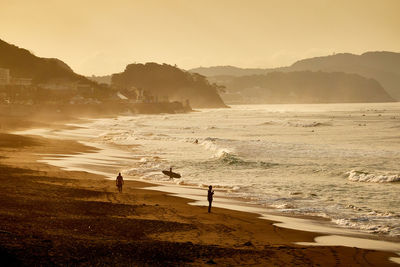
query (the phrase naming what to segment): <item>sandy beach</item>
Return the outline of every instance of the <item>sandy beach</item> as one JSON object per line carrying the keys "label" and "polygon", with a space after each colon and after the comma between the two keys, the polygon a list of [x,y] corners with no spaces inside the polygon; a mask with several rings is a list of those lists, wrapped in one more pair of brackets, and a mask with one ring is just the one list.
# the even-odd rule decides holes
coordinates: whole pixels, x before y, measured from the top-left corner
{"label": "sandy beach", "polygon": [[291,230],[274,226],[272,221],[259,219],[257,214],[242,212],[219,208],[214,208],[212,213],[208,215],[206,207],[189,205],[190,200],[183,198],[171,196],[159,191],[142,189],[152,185],[138,181],[125,181],[123,194],[118,193],[114,181],[105,179],[105,177],[85,172],[67,171],[39,162],[39,154],[69,154],[86,152],[95,149],[72,141],[47,139],[35,136],[28,137],[6,133],[0,133],[0,177],[1,181],[0,236],[0,254],[3,262],[12,265],[30,266],[35,265],[113,265],[122,266],[161,265],[166,266],[189,265],[197,266],[211,264],[225,265],[287,266],[397,266],[388,258],[398,256],[394,253],[338,246],[297,246],[294,242],[313,242],[318,233]]}
{"label": "sandy beach", "polygon": [[400,52],[399,17],[400,0],[374,1],[290,0],[220,1],[98,1],[0,0],[0,266],[290,266],[400,266]]}

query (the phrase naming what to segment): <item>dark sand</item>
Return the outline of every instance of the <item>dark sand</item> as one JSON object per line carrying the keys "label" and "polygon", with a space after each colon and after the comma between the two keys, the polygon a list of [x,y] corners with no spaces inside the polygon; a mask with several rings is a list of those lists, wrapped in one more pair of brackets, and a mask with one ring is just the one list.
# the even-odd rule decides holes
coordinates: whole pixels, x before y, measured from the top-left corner
{"label": "dark sand", "polygon": [[169,196],[161,192],[141,189],[149,184],[133,181],[125,181],[123,194],[118,193],[114,181],[107,180],[103,177],[83,172],[67,172],[54,167],[36,162],[36,153],[76,153],[93,149],[71,141],[59,141],[0,133],[0,262],[2,266],[13,265],[34,266],[43,265],[132,266],[153,265],[172,266],[217,264],[221,266],[229,265],[282,266],[398,266],[387,259],[397,255],[384,252],[344,247],[309,247],[294,245],[296,241],[311,242],[317,234],[274,227],[270,221],[258,219],[258,215],[216,208],[208,215],[206,207],[191,206],[186,199]]}

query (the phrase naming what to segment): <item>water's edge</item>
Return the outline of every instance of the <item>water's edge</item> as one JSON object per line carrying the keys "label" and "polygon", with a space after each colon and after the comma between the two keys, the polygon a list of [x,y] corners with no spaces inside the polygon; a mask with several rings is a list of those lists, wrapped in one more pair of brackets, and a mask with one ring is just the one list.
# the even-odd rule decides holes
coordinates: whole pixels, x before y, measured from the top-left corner
{"label": "water's edge", "polygon": [[[260,215],[260,219],[264,219],[275,222],[274,225],[278,227],[287,228],[295,230],[312,232],[322,234],[315,239],[315,242],[298,242],[295,244],[308,246],[313,245],[339,246],[356,247],[364,249],[378,250],[398,253],[400,256],[400,243],[393,242],[382,240],[378,240],[376,236],[371,235],[350,229],[336,227],[331,223],[323,220],[304,218],[291,217],[280,214],[272,209],[268,209],[264,207],[250,204],[239,200],[230,198],[225,195],[223,191],[218,192],[219,197],[214,200],[213,206],[237,211],[253,213]],[[79,142],[97,149],[97,151],[84,153],[74,154],[50,155],[42,154],[39,161],[51,165],[56,166],[68,171],[84,171],[103,176],[107,179],[114,179],[115,173],[125,167],[127,163],[127,159],[132,158],[133,154],[112,145],[78,141]],[[125,176],[125,180],[132,180],[143,181],[154,185],[144,189],[161,191],[173,196],[182,197],[193,201],[188,204],[202,206],[207,206],[207,201],[205,195],[207,190],[188,186],[182,186],[174,184],[158,183],[152,181],[140,179],[132,176]],[[39,134],[34,130],[14,133],[18,134]],[[400,257],[392,257],[391,260],[400,264]],[[43,133],[43,129],[38,131]]]}

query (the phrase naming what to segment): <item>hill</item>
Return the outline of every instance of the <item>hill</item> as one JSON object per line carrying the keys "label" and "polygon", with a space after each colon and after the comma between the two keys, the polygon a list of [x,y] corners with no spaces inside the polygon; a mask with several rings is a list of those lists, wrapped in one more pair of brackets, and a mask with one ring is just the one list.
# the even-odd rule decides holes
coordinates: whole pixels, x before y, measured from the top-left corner
{"label": "hill", "polygon": [[271,69],[251,68],[242,68],[231,66],[214,66],[210,67],[201,67],[188,70],[190,71],[188,72],[197,73],[207,77],[216,76],[236,76],[236,77],[240,76],[255,75],[265,74]]}
{"label": "hill", "polygon": [[336,71],[358,74],[367,78],[371,78],[377,80],[393,98],[400,100],[400,53],[388,52],[368,52],[361,55],[347,54],[338,54],[329,56],[306,59],[298,61],[291,66],[285,69],[285,71],[298,71],[302,70],[321,71],[333,72]]}
{"label": "hill", "polygon": [[300,71],[296,72],[272,72],[265,75],[258,75],[235,77],[225,84],[230,91],[222,97],[229,103],[331,103],[356,102],[387,102],[394,101],[377,81],[371,79],[367,79],[357,74],[349,74],[338,72],[331,73],[321,72]]}
{"label": "hill", "polygon": [[348,73],[357,74],[367,78],[374,79],[379,82],[388,93],[396,100],[400,102],[400,53],[382,51],[380,52],[367,52],[361,55],[357,55],[348,53],[344,53],[320,57],[305,59],[298,61],[288,67],[259,69],[245,69],[228,66],[190,69],[191,72],[196,72],[211,78],[212,81],[223,84],[234,77],[263,74],[279,71],[285,72],[302,71],[307,71],[341,72]]}
{"label": "hill", "polygon": [[31,78],[34,84],[40,84],[60,82],[71,83],[73,82],[89,84],[93,86],[97,86],[97,83],[89,80],[83,76],[76,74],[69,66],[59,59],[53,58],[45,58],[37,57],[27,50],[8,43],[0,39],[0,68],[5,68],[10,70],[10,75],[14,78]]}
{"label": "hill", "polygon": [[203,108],[213,108],[226,107],[217,91],[217,86],[210,84],[204,76],[188,72],[167,64],[147,63],[145,64],[133,64],[127,65],[125,71],[121,73],[113,74],[111,78],[111,86],[118,90],[123,90],[132,87],[144,90],[154,96],[161,97],[168,97],[169,100],[175,100],[180,101],[188,99],[192,107]]}

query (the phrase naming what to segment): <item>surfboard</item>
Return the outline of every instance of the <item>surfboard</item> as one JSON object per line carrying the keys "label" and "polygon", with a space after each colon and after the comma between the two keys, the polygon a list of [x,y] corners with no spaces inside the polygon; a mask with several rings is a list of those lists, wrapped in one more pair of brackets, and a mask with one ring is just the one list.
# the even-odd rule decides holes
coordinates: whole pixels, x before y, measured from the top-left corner
{"label": "surfboard", "polygon": [[172,172],[167,170],[163,170],[162,173],[170,177],[171,178],[181,178],[181,175],[178,173]]}

